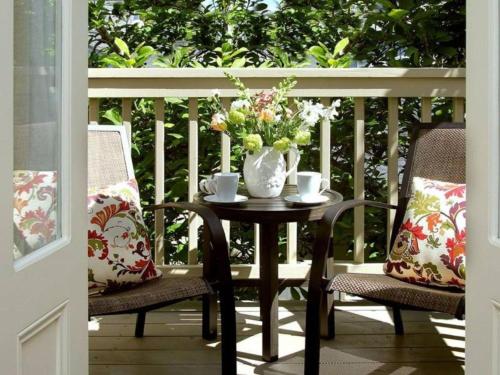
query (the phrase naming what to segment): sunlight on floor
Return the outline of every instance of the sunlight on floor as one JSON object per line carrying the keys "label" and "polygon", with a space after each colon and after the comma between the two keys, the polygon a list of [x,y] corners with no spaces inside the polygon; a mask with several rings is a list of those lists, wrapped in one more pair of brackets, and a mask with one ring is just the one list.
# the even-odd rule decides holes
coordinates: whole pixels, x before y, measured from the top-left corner
{"label": "sunlight on floor", "polygon": [[[361,304],[346,304],[339,307],[337,314],[337,336],[335,340],[322,341],[321,352],[321,374],[351,374],[355,375],[372,374],[444,374],[451,375],[464,373],[465,323],[444,314],[409,311],[402,312],[406,331],[406,336],[394,336],[391,314],[384,307]],[[91,374],[149,375],[166,374],[207,375],[220,374],[220,341],[206,342],[201,339],[201,316],[198,303],[190,302],[148,314],[144,339],[133,338],[135,315],[110,316],[92,320],[89,324]],[[261,328],[258,305],[253,303],[239,303],[237,316],[238,330],[238,374],[263,374],[290,375],[303,373],[305,306],[300,303],[283,303],[279,311],[280,324],[279,351],[280,360],[274,363],[264,363],[261,358]]]}

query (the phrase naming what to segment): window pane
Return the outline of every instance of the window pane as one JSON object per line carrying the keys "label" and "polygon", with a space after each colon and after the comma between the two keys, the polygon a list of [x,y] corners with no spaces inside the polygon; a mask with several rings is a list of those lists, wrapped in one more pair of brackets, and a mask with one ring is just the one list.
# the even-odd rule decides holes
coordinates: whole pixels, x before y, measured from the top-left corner
{"label": "window pane", "polygon": [[60,117],[61,77],[59,0],[16,0],[14,14],[14,179],[14,258],[19,258],[41,248],[60,237],[60,137]]}

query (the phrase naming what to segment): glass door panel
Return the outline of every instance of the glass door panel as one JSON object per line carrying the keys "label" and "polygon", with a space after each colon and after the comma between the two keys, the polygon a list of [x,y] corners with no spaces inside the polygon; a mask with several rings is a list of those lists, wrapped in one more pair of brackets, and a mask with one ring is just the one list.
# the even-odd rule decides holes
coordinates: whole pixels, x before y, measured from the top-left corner
{"label": "glass door panel", "polygon": [[61,125],[61,43],[60,0],[15,0],[14,5],[14,158],[13,184],[14,198],[13,221],[14,238],[13,257],[17,259],[44,247],[61,237],[61,193],[61,156],[61,144],[60,139]]}

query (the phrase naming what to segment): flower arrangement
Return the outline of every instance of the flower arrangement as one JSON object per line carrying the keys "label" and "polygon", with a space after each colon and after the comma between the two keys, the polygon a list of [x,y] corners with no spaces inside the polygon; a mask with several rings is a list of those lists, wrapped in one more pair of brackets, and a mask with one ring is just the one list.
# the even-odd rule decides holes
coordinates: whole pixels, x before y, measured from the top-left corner
{"label": "flower arrangement", "polygon": [[304,146],[310,144],[313,127],[321,120],[325,118],[333,119],[338,113],[336,108],[340,106],[340,100],[334,101],[330,107],[326,107],[321,104],[310,101],[295,101],[295,111],[290,108],[287,95],[297,82],[294,77],[289,77],[283,80],[276,88],[251,95],[249,89],[235,76],[225,73],[238,89],[238,99],[233,101],[229,110],[224,107],[221,102],[219,93],[216,89],[210,99],[213,113],[211,124],[211,129],[218,132],[224,132],[232,138],[240,139],[245,149],[252,154],[260,151],[264,146],[268,146],[281,153],[286,153],[291,147]]}

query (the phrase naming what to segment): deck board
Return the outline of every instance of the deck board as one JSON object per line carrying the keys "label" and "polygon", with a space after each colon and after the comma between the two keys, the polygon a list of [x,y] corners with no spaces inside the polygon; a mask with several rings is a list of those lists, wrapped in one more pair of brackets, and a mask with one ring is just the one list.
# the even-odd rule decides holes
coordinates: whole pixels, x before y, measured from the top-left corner
{"label": "deck board", "polygon": [[[394,336],[391,314],[383,307],[367,304],[342,304],[337,314],[337,336],[335,340],[322,341],[321,358],[321,374],[444,374],[464,374],[465,323],[444,314],[409,311],[402,312],[405,323],[406,335],[402,337]],[[220,374],[220,341],[206,342],[201,337],[201,314],[197,302],[187,302],[148,314],[144,339],[133,338],[135,315],[101,317],[89,324],[90,358],[90,374],[95,375],[167,375],[171,374],[202,375]],[[305,307],[301,302],[282,303],[279,310],[280,324],[280,361],[270,364],[262,362],[260,356],[260,322],[258,318],[258,306],[254,303],[240,303],[237,309],[238,359],[238,374],[303,374],[303,360]]]}

